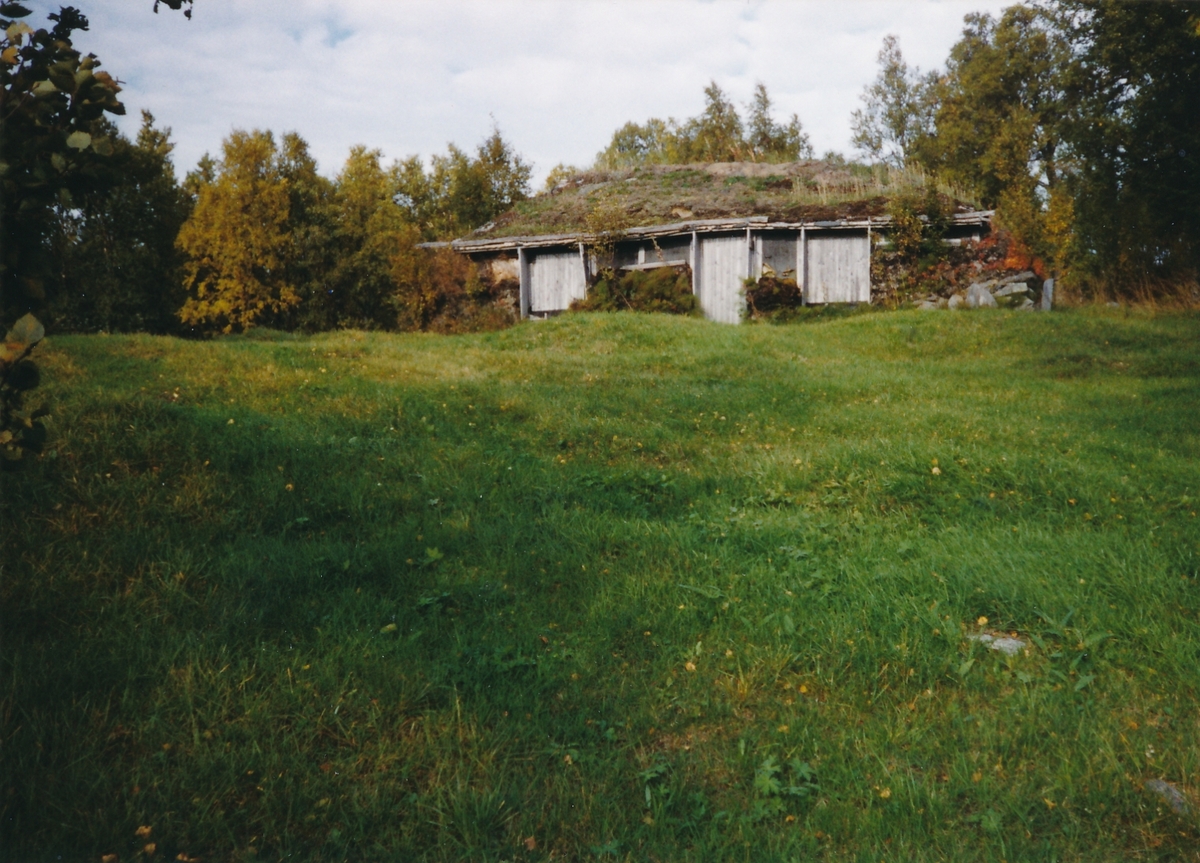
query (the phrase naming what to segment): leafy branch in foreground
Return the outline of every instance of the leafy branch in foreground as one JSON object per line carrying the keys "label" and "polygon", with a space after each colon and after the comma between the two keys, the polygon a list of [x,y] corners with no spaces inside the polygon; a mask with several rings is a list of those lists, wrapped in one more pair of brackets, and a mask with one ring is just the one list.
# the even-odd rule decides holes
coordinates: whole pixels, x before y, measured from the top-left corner
{"label": "leafy branch in foreground", "polygon": [[105,157],[112,154],[112,142],[96,125],[104,113],[125,114],[124,106],[115,98],[121,89],[114,77],[99,69],[100,61],[92,54],[84,55],[72,45],[73,32],[88,30],[88,19],[70,5],[48,16],[54,27],[36,29],[17,19],[29,16],[30,10],[14,2],[0,4],[0,84],[3,108],[0,132],[0,282],[4,309],[12,314],[44,306],[47,277],[55,270],[48,243],[58,209],[71,209],[80,194],[111,184]]}
{"label": "leafy branch in foreground", "polygon": [[25,314],[10,330],[0,351],[0,455],[7,462],[20,460],[24,451],[40,452],[46,439],[46,431],[39,419],[49,413],[45,405],[31,411],[24,408],[24,394],[39,385],[40,372],[36,364],[28,358],[34,348],[44,338],[44,327],[32,314]]}

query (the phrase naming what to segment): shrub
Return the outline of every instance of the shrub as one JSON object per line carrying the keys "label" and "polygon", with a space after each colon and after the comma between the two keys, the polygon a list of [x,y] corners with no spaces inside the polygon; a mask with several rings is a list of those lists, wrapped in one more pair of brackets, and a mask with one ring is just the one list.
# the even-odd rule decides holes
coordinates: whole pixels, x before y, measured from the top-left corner
{"label": "shrub", "polygon": [[671,314],[693,315],[698,313],[698,303],[691,286],[691,271],[687,265],[658,267],[653,269],[619,272],[608,270],[589,288],[586,298],[572,303],[572,311],[620,311],[659,312]]}
{"label": "shrub", "polygon": [[752,319],[764,319],[776,316],[782,312],[799,308],[803,305],[802,292],[795,279],[781,278],[774,276],[764,276],[756,281],[747,279],[745,292],[748,316]]}
{"label": "shrub", "polygon": [[398,254],[392,259],[392,276],[397,286],[392,298],[398,328],[402,330],[428,330],[446,333],[456,333],[499,329],[512,324],[516,319],[509,284],[482,276],[474,262],[448,248],[429,250],[413,248]]}

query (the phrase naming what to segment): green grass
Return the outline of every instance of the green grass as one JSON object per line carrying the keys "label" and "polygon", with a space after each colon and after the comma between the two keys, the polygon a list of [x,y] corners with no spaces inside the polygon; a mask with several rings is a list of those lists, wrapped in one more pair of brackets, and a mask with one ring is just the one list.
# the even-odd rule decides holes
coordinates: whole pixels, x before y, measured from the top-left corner
{"label": "green grass", "polygon": [[[498,333],[459,337],[342,333],[303,338],[272,334],[197,343],[142,336],[53,337],[43,349],[45,392],[55,400],[51,453],[4,478],[3,659],[0,669],[0,857],[11,860],[175,859],[232,860],[896,860],[1079,861],[1196,859],[1198,817],[1178,817],[1141,786],[1159,776],[1192,793],[1200,786],[1200,461],[1200,317],[1098,311],[1047,314],[899,312],[784,326],[725,327],[701,320],[629,315],[571,315]],[[1029,653],[1006,659],[967,640],[982,627],[1030,640]]]}
{"label": "green grass", "polygon": [[[898,169],[882,165],[837,167],[823,162],[773,164],[715,163],[704,166],[649,165],[633,170],[584,172],[572,185],[519,202],[510,211],[497,217],[488,230],[475,233],[474,238],[589,232],[589,220],[600,204],[620,214],[627,228],[679,222],[686,219],[737,218],[759,215],[782,221],[818,220],[886,215],[888,199],[903,195],[922,195],[930,185],[950,200],[974,206],[970,194],[952,185],[937,182],[918,169]],[[756,176],[745,176],[746,169],[757,169]]]}

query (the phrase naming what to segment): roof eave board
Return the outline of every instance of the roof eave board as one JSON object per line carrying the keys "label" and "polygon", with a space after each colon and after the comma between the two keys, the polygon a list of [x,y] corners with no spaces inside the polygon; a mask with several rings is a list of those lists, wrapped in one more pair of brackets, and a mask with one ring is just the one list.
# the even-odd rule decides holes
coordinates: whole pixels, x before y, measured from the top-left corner
{"label": "roof eave board", "polygon": [[[622,238],[635,239],[696,232],[703,233],[751,229],[772,230],[797,230],[801,229],[834,230],[845,230],[888,227],[892,221],[892,216],[869,217],[865,219],[815,220],[792,222],[771,222],[765,215],[741,218],[699,220],[625,229]],[[533,248],[595,242],[596,235],[582,232],[478,239],[458,239],[448,242],[423,243],[417,247],[430,249],[448,247],[463,253],[509,250],[519,248]],[[976,211],[952,215],[951,223],[956,226],[981,225],[991,221],[995,211]]]}

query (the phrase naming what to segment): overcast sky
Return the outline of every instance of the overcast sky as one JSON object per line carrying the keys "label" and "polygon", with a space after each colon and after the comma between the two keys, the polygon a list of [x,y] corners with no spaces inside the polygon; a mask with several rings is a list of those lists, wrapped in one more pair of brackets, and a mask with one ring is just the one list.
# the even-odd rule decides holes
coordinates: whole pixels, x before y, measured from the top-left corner
{"label": "overcast sky", "polygon": [[[524,0],[520,2],[396,2],[392,0],[196,0],[192,20],[166,9],[152,15],[152,0],[73,0],[91,20],[91,32],[77,34],[76,47],[97,54],[108,71],[123,81],[128,116],[119,122],[128,135],[135,133],[142,107],[173,129],[177,172],[185,173],[205,151],[218,155],[222,138],[233,128],[297,131],[309,142],[323,174],[336,175],[352,144],[380,148],[387,159],[443,152],[450,141],[472,150],[490,131],[493,117],[506,139],[533,165],[537,186],[557,162],[587,166],[620,125],[654,116],[685,118],[703,109],[703,88],[713,79],[741,105],[748,101],[757,80],[766,84],[781,119],[797,113],[819,154],[831,149],[850,153],[849,116],[877,70],[876,56],[885,34],[896,34],[908,63],[927,69],[942,65],[969,11],[999,12],[1006,4],[976,0],[789,0],[738,2],[671,0]],[[59,6],[34,0],[36,19]]]}

